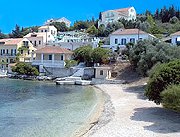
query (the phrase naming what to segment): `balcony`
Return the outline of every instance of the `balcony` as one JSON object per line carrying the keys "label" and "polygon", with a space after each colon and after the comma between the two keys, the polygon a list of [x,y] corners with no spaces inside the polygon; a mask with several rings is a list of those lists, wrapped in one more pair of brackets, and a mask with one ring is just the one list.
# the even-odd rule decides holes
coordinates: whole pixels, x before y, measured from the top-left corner
{"label": "balcony", "polygon": [[0,54],[0,57],[16,57],[16,54]]}
{"label": "balcony", "polygon": [[46,67],[57,68],[64,68],[65,64],[65,62],[64,61],[52,60],[33,60],[32,65],[42,65]]}

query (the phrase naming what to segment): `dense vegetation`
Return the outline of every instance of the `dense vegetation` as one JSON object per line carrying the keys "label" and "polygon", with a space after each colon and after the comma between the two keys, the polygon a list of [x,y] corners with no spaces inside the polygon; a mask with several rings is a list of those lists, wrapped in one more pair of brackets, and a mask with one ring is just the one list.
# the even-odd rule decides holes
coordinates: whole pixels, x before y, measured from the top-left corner
{"label": "dense vegetation", "polygon": [[93,64],[94,63],[98,63],[103,64],[108,62],[109,57],[110,53],[109,55],[109,50],[103,48],[97,47],[99,48],[94,48],[93,50],[92,46],[82,46],[84,47],[77,48],[74,52],[74,59],[78,61],[79,62],[85,62],[87,66],[89,66]]}
{"label": "dense vegetation", "polygon": [[17,63],[13,68],[12,66],[12,71],[14,72],[18,72],[16,73],[23,75],[34,76],[35,74],[35,76],[39,75],[39,73],[36,67],[34,67],[27,63]]}
{"label": "dense vegetation", "polygon": [[[178,87],[174,86],[170,86],[170,85],[175,84],[180,84],[180,60],[176,60],[172,61],[168,62],[170,63],[165,63],[161,64],[156,67],[155,67],[150,76],[150,77],[146,90],[145,95],[151,100],[158,104],[163,103],[165,107],[169,108],[174,109],[178,107],[180,107],[179,104],[180,103],[176,104],[180,99],[180,90],[176,90],[179,86]],[[172,101],[173,100],[175,101]],[[177,104],[177,107],[176,106]]]}
{"label": "dense vegetation", "polygon": [[145,40],[141,41],[138,41],[137,44],[133,44],[131,43],[127,44],[127,48],[124,52],[128,57],[133,68],[137,70],[137,72],[143,76],[147,76],[148,74],[148,72],[155,64],[160,63],[166,63],[172,60],[176,59],[180,59],[180,47],[173,46],[169,44],[155,40]]}
{"label": "dense vegetation", "polygon": [[169,87],[161,93],[162,101],[162,105],[166,108],[174,110],[180,112],[180,85],[169,85],[171,86],[167,86]]}

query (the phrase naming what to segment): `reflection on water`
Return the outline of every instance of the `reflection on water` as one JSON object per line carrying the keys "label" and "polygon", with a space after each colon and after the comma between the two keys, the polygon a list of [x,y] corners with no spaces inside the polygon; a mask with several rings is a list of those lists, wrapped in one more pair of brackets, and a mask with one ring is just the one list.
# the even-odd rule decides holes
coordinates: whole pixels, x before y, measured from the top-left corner
{"label": "reflection on water", "polygon": [[28,81],[14,80],[4,79],[0,79],[0,137],[47,137],[64,137],[68,136],[83,123],[92,109],[96,102],[96,96],[91,87],[73,86],[57,86],[53,83],[36,82]]}

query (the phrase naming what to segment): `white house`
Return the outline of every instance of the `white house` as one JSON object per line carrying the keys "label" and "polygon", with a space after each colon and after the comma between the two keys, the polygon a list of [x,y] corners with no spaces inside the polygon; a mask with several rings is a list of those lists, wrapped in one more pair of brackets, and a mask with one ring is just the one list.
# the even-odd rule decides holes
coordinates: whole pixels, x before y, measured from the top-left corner
{"label": "white house", "polygon": [[104,48],[109,48],[113,50],[113,51],[117,49],[117,47],[121,48],[125,48],[125,46],[126,44],[131,42],[132,43],[137,43],[138,40],[150,39],[154,39],[155,38],[154,36],[150,34],[145,32],[138,29],[119,29],[111,34],[110,35],[110,45],[105,45]]}
{"label": "white house", "polygon": [[102,24],[106,26],[107,26],[107,24],[111,23],[116,22],[120,19],[122,19],[122,18],[126,20],[136,20],[136,11],[134,7],[130,7],[128,8],[124,8],[120,9],[110,10],[102,12],[100,17],[99,19],[98,26],[100,26]]}
{"label": "white house", "polygon": [[36,57],[34,61],[33,59],[32,65],[36,65],[39,66],[39,71],[41,72],[45,72],[46,70],[46,68],[64,68],[65,66],[65,60],[70,60],[73,53],[70,51],[66,49],[59,46],[44,46],[44,47],[37,50],[36,51]]}
{"label": "white house", "polygon": [[171,35],[171,43],[174,45],[180,45],[180,31],[177,32]]}
{"label": "white house", "polygon": [[75,50],[75,49],[85,45],[90,45],[94,48],[98,47],[98,44],[100,40],[100,38],[92,36],[89,36],[89,34],[84,32],[74,31],[70,31],[66,32],[58,32],[58,35],[55,43],[59,45],[64,48],[70,49],[71,50]]}
{"label": "white house", "polygon": [[71,23],[67,18],[63,17],[62,18],[56,19],[50,19],[45,22],[45,25],[48,25],[55,22],[61,22],[59,23],[64,22],[68,28],[69,26],[70,28]]}
{"label": "white house", "polygon": [[37,33],[33,32],[35,33],[30,33],[23,37],[26,38],[31,41],[31,42],[35,47],[40,46],[51,43],[55,42],[55,40],[57,36],[57,30],[54,26],[50,26],[46,25],[47,26],[42,26],[38,28],[38,32]]}

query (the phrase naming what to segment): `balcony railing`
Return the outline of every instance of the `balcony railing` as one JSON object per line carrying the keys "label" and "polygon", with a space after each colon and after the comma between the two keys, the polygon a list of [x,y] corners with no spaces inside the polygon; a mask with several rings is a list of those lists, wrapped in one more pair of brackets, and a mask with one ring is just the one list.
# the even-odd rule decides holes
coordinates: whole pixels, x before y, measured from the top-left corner
{"label": "balcony railing", "polygon": [[1,56],[8,57],[6,56],[11,57],[15,57],[17,55],[15,54],[0,54],[0,56]]}
{"label": "balcony railing", "polygon": [[53,60],[55,61],[51,60],[33,60],[32,64],[35,65],[42,65],[46,67],[59,67],[63,68],[65,66],[65,62],[63,61]]}

